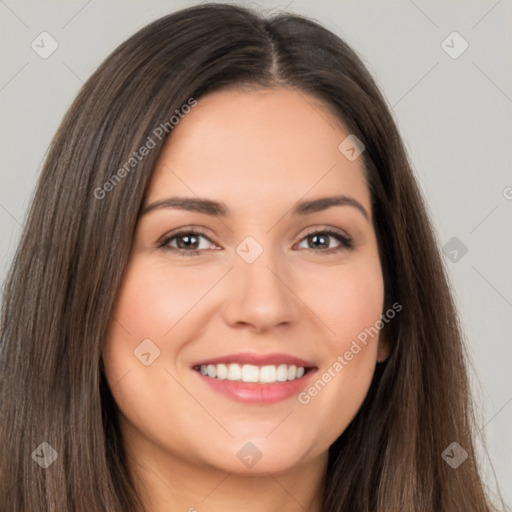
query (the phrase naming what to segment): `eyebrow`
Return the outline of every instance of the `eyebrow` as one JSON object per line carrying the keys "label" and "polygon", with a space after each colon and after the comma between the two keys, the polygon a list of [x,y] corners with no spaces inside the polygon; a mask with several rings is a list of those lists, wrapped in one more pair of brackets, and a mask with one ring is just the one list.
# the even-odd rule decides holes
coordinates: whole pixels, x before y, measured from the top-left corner
{"label": "eyebrow", "polygon": [[[181,197],[171,197],[156,201],[146,206],[143,210],[141,216],[145,215],[153,211],[163,209],[178,209],[200,213],[213,216],[224,217],[229,217],[229,210],[225,203],[203,198]],[[298,202],[292,210],[292,215],[306,215],[322,211],[335,206],[350,206],[356,208],[369,221],[369,214],[359,201],[349,196],[341,195],[336,196],[324,197],[312,200]]]}

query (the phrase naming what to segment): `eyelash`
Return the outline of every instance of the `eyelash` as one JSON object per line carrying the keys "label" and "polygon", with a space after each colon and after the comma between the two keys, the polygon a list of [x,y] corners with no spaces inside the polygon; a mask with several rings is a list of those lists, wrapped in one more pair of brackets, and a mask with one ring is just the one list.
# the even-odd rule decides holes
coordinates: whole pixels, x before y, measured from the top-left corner
{"label": "eyelash", "polygon": [[[317,234],[327,235],[331,236],[340,242],[340,246],[334,248],[315,250],[317,249],[305,249],[311,252],[316,252],[324,255],[336,253],[343,250],[350,250],[354,247],[352,238],[337,231],[332,229],[317,229],[306,233],[300,241],[299,243],[309,236]],[[178,256],[188,257],[200,254],[205,249],[197,249],[187,250],[179,248],[170,247],[168,244],[174,239],[184,235],[199,235],[204,237],[211,241],[205,233],[196,228],[193,229],[183,229],[166,237],[158,243],[158,249],[167,250],[175,252]]]}

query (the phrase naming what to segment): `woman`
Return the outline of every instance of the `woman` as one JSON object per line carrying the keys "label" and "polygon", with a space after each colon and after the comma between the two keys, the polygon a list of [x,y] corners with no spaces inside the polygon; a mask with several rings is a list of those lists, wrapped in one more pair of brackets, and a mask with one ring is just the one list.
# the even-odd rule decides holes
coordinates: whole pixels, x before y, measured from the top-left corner
{"label": "woman", "polygon": [[310,20],[285,14],[268,19],[240,7],[209,3],[177,12],[147,26],[115,50],[85,84],[56,134],[38,185],[30,215],[6,285],[2,325],[1,398],[4,416],[0,429],[2,511],[38,511],[289,510],[334,511],[489,511],[472,444],[472,416],[461,333],[431,223],[393,120],[371,76],[353,51],[341,39]]}

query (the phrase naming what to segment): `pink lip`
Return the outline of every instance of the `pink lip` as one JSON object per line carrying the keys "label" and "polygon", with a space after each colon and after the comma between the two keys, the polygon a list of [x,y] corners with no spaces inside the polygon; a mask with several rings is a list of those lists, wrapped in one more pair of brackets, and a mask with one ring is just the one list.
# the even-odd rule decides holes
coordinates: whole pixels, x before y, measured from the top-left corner
{"label": "pink lip", "polygon": [[[279,402],[296,395],[307,386],[317,369],[313,363],[287,354],[260,354],[246,353],[233,354],[195,362],[192,367],[199,378],[213,390],[236,401],[249,404],[270,404]],[[201,365],[216,364],[231,364],[229,363],[250,364],[258,366],[287,364],[307,368],[306,372],[302,378],[289,381],[265,384],[223,380],[202,375],[198,370]]]}
{"label": "pink lip", "polygon": [[311,369],[305,373],[302,378],[290,381],[270,383],[269,384],[247,383],[240,381],[236,381],[222,380],[205,376],[195,370],[193,372],[213,390],[239,402],[250,404],[271,404],[279,402],[298,394],[306,387],[311,380],[312,376],[316,373],[316,369]]}
{"label": "pink lip", "polygon": [[258,366],[271,365],[278,365],[283,364],[301,366],[307,368],[311,368],[315,366],[314,363],[302,359],[297,357],[282,353],[266,354],[261,354],[249,352],[232,354],[199,361],[192,364],[193,368],[201,365],[216,364],[225,364],[236,363],[241,365],[246,364],[250,364]]}

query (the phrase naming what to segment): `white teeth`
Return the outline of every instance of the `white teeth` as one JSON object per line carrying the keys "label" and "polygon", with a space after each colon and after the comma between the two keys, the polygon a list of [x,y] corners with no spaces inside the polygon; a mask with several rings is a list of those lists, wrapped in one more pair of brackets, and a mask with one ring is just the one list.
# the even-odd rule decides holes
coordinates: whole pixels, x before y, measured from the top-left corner
{"label": "white teeth", "polygon": [[259,382],[268,383],[276,382],[276,367],[274,366],[268,365],[270,366],[264,366],[260,368]]}
{"label": "white teeth", "polygon": [[216,365],[208,365],[207,368],[207,373],[209,377],[215,378],[217,374],[216,367]]}
{"label": "white teeth", "polygon": [[254,365],[246,364],[242,366],[235,363],[228,364],[202,365],[199,368],[200,373],[211,378],[217,378],[221,380],[241,381],[249,383],[267,383],[282,382],[294,380],[301,378],[305,373],[305,368],[292,365],[281,364],[277,366],[273,365],[268,365],[259,367]]}
{"label": "white teeth", "polygon": [[248,365],[243,365],[242,370],[241,369],[242,375],[241,380],[244,382],[250,382],[254,383],[258,382],[259,378],[259,368],[254,365],[250,365],[246,364]]}
{"label": "white teeth", "polygon": [[287,365],[283,364],[282,364],[277,367],[276,377],[277,381],[282,382],[288,380],[288,369]]}
{"label": "white teeth", "polygon": [[227,376],[227,380],[241,380],[242,372],[242,371],[241,367],[237,364],[230,364],[228,368]]}
{"label": "white teeth", "polygon": [[228,369],[226,365],[222,364],[218,364],[217,367],[217,378],[223,380],[227,378],[228,374]]}

